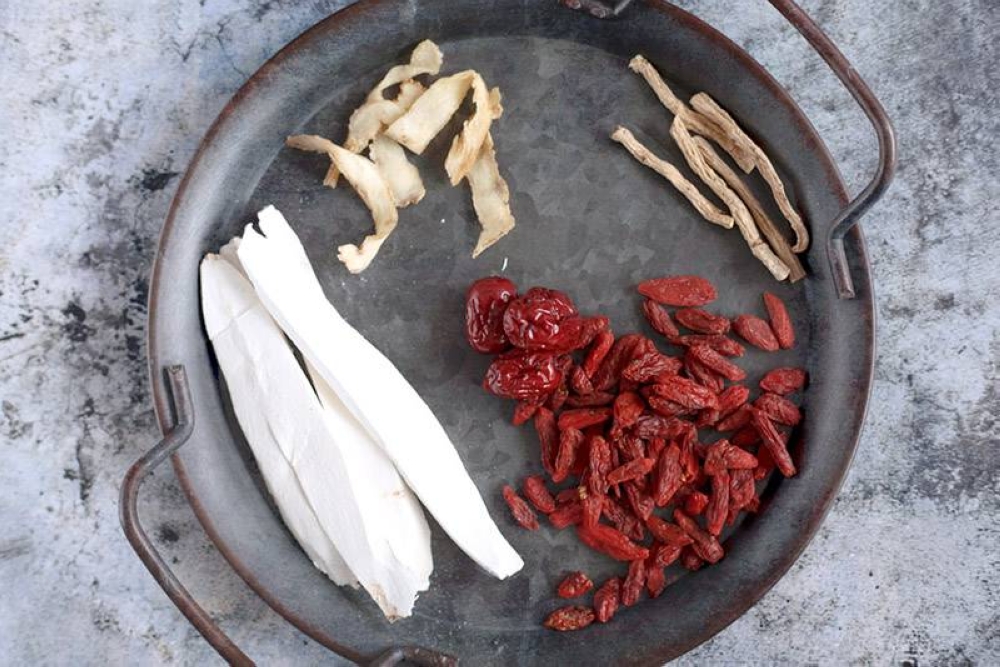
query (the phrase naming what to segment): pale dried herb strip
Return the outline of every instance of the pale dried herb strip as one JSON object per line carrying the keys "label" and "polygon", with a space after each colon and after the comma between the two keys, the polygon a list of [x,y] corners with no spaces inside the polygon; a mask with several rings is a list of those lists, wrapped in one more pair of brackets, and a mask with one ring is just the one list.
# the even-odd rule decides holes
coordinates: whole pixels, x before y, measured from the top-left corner
{"label": "pale dried herb strip", "polygon": [[724,214],[699,191],[696,186],[683,176],[675,166],[653,154],[649,149],[636,139],[628,129],[618,126],[611,135],[612,139],[622,145],[639,162],[661,175],[675,187],[694,207],[707,221],[725,228],[732,228],[734,224],[733,217]]}
{"label": "pale dried herb strip", "polygon": [[[772,163],[764,152],[740,127],[732,117],[704,92],[692,96],[691,105],[705,117],[712,121],[725,132],[729,139],[751,153],[754,164],[770,187],[777,204],[798,238],[791,249],[797,253],[805,251],[809,244],[809,235],[799,214],[789,200],[783,184]],[[725,144],[720,143],[724,148]]]}

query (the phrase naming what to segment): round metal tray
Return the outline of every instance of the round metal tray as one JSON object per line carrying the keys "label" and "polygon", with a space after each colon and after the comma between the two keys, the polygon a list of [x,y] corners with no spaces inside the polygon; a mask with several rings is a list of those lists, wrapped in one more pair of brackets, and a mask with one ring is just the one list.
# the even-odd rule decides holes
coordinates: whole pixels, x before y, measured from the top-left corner
{"label": "round metal tray", "polygon": [[[851,225],[887,184],[893,164],[891,128],[874,99],[815,25],[789,1],[772,1],[820,50],[876,122],[883,150],[881,170],[864,194],[850,205],[836,169],[810,122],[775,81],[741,49],[694,17],[660,0],[637,2],[607,22],[547,1],[521,0],[407,2],[367,0],[331,16],[296,39],[255,74],[220,115],[186,174],[164,227],[151,283],[148,350],[156,411],[166,438],[131,470],[123,488],[122,519],[132,544],[174,601],[227,659],[247,661],[168,570],[139,525],[134,503],[142,476],[191,438],[173,459],[178,477],[207,534],[246,582],[284,617],[315,639],[354,662],[390,664],[405,657],[435,664],[456,655],[469,664],[660,664],[705,640],[742,614],[782,576],[815,533],[848,469],[862,426],[872,377],[874,333],[872,285],[861,233]],[[498,488],[536,469],[534,433],[508,425],[510,407],[476,388],[488,361],[462,344],[462,293],[472,279],[499,271],[506,258],[508,275],[523,287],[535,284],[567,289],[583,311],[607,314],[619,332],[644,328],[633,286],[641,279],[669,273],[699,273],[721,285],[719,311],[734,314],[758,308],[764,288],[785,297],[796,320],[799,345],[778,355],[748,354],[744,360],[754,382],[766,365],[802,365],[810,371],[804,423],[791,440],[800,475],[768,485],[762,513],[739,524],[725,540],[727,555],[719,564],[678,578],[661,597],[622,612],[614,622],[567,635],[544,630],[539,622],[556,604],[551,593],[562,571],[583,567],[596,576],[612,570],[563,533],[519,531],[508,518]],[[333,304],[401,369],[442,421],[501,528],[527,562],[523,572],[504,582],[485,575],[434,526],[435,573],[413,616],[390,625],[362,592],[337,588],[310,564],[275,513],[227,402],[200,318],[197,269],[201,257],[238,233],[258,208],[275,203],[300,235]],[[323,189],[324,159],[283,148],[285,135],[304,131],[343,137],[347,118],[384,70],[426,37],[442,46],[446,72],[473,67],[503,91],[505,114],[493,128],[499,162],[510,186],[517,229],[476,261],[469,256],[478,232],[466,187],[449,188],[442,167],[449,134],[443,133],[419,162],[429,190],[425,201],[401,212],[399,227],[367,273],[352,277],[335,259],[336,244],[361,238],[370,219],[349,188]],[[636,163],[607,136],[618,122],[640,131],[661,154],[680,161],[666,137],[670,117],[626,63],[635,52],[645,54],[681,92],[708,91],[769,150],[809,222],[815,240],[805,260],[810,276],[797,285],[777,285],[751,255],[739,235],[704,223],[662,179]],[[596,15],[615,13],[589,2]]]}

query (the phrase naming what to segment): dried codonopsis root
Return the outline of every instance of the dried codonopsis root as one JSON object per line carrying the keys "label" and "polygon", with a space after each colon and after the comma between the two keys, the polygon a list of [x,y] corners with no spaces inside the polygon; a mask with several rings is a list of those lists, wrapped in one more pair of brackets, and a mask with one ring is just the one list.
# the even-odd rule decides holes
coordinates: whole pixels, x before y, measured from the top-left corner
{"label": "dried codonopsis root", "polygon": [[688,180],[670,163],[654,155],[647,147],[640,143],[628,129],[618,126],[611,135],[612,139],[622,145],[637,161],[655,171],[671,183],[695,208],[707,221],[725,228],[732,228],[734,224],[733,217],[725,214],[700,193],[697,187]]}
{"label": "dried codonopsis root", "polygon": [[643,56],[636,54],[629,63],[629,68],[642,76],[664,106],[677,117],[682,117],[692,132],[707,137],[720,145],[737,163],[744,172],[750,173],[755,165],[753,156],[745,146],[739,144],[731,138],[711,120],[694,111],[678,98],[674,94],[654,66]]}
{"label": "dried codonopsis root", "polygon": [[706,139],[694,136],[694,140],[709,166],[714,170],[745,203],[758,227],[778,257],[789,269],[789,280],[794,283],[806,276],[805,270],[786,239],[765,211],[760,202],[735,171],[731,168]]}
{"label": "dried codonopsis root", "polygon": [[788,278],[790,270],[774,253],[768,245],[762,241],[753,219],[745,204],[717,173],[708,164],[681,116],[677,116],[672,123],[670,133],[677,143],[690,167],[729,208],[736,224],[755,257],[759,259],[778,281]]}
{"label": "dried codonopsis root", "polygon": [[796,242],[791,249],[797,253],[805,251],[809,244],[809,236],[801,217],[789,200],[782,182],[770,160],[764,152],[739,126],[733,118],[705,93],[699,93],[691,98],[691,105],[700,113],[722,129],[729,140],[751,154],[753,163],[769,186],[780,209],[796,235]]}
{"label": "dried codonopsis root", "polygon": [[358,273],[367,268],[385,240],[398,224],[398,214],[390,188],[374,163],[364,157],[353,153],[320,136],[312,135],[296,135],[288,138],[285,144],[296,149],[327,154],[355,190],[372,213],[376,233],[365,237],[360,247],[350,244],[338,246],[338,258],[353,273]]}
{"label": "dried codonopsis root", "polygon": [[495,154],[492,136],[488,133],[479,154],[468,173],[467,178],[471,190],[474,209],[482,227],[481,233],[472,256],[476,257],[515,227],[515,221],[509,206],[509,188],[500,174]]}

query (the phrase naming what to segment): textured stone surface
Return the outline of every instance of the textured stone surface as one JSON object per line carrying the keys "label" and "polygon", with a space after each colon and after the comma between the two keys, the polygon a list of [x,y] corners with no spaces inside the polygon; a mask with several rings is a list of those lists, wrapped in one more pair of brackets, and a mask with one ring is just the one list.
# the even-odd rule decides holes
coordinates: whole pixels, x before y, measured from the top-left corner
{"label": "textured stone surface", "polygon": [[[117,520],[117,485],[126,466],[157,436],[146,384],[143,335],[147,275],[159,226],[184,167],[214,116],[243,80],[285,42],[342,4],[214,0],[147,3],[70,1],[0,3],[0,128],[0,195],[7,204],[0,258],[0,499],[6,526],[0,538],[0,662],[11,664],[207,663],[214,655],[152,582],[121,536]],[[997,171],[1000,6],[990,0],[959,3],[813,0],[804,3],[882,97],[899,131],[901,164],[895,187],[865,223],[879,295],[880,332],[877,382],[866,432],[850,477],[825,526],[789,574],[749,613],[679,664],[997,664],[1000,660],[1000,427],[1000,287]],[[168,470],[151,481],[143,513],[178,572],[246,650],[263,664],[329,664],[331,656],[292,629],[247,589],[208,543]],[[871,133],[835,79],[772,9],[748,0],[739,18],[725,0],[690,0],[682,3],[736,38],[791,90],[824,136],[853,189],[862,185],[874,162]]]}

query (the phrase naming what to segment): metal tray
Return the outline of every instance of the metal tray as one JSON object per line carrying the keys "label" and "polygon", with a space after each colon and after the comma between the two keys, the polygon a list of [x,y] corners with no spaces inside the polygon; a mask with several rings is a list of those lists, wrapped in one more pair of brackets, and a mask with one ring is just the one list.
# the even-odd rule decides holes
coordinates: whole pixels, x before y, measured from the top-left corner
{"label": "metal tray", "polygon": [[[158,582],[221,655],[233,663],[250,663],[171,573],[138,523],[136,501],[142,477],[171,454],[177,476],[206,532],[234,568],[265,601],[302,631],[349,660],[364,664],[447,664],[455,655],[468,664],[660,664],[708,639],[747,610],[785,573],[817,530],[848,469],[863,423],[871,384],[875,332],[871,278],[861,233],[853,224],[887,186],[894,167],[892,128],[875,98],[824,34],[791,0],[771,0],[830,64],[873,121],[882,159],[870,186],[850,204],[834,163],[812,126],[782,88],[742,50],[700,20],[661,0],[617,4],[567,1],[573,11],[548,0],[366,0],[333,15],[298,37],[252,76],[212,126],[179,187],[161,236],[150,289],[148,360],[156,409],[165,439],[133,466],[123,483],[121,511],[126,534]],[[472,279],[499,271],[505,257],[515,282],[568,289],[583,311],[607,313],[619,331],[642,329],[633,287],[641,279],[667,273],[700,273],[724,287],[718,309],[733,314],[758,306],[762,289],[776,290],[791,305],[800,344],[765,362],[806,366],[812,379],[804,404],[807,419],[791,441],[800,476],[768,485],[762,513],[739,524],[726,539],[727,557],[694,574],[677,573],[664,595],[621,613],[614,622],[569,635],[543,630],[538,623],[556,604],[550,592],[564,569],[583,567],[596,576],[611,570],[565,534],[520,532],[509,520],[498,491],[502,482],[521,479],[536,464],[534,434],[508,425],[509,407],[476,389],[487,361],[462,343],[462,293]],[[275,513],[227,403],[200,319],[197,271],[199,258],[231,237],[266,203],[277,204],[300,234],[329,296],[340,311],[396,363],[441,419],[503,531],[526,560],[525,571],[503,583],[484,574],[434,527],[435,574],[413,617],[389,625],[364,593],[337,588],[309,563]],[[477,233],[467,189],[448,187],[441,166],[448,141],[440,136],[422,162],[429,193],[420,205],[402,211],[399,228],[366,274],[351,277],[335,259],[335,245],[362,236],[369,218],[348,188],[322,189],[323,159],[283,148],[284,136],[303,130],[341,138],[348,116],[382,72],[425,37],[437,41],[445,53],[445,71],[474,67],[504,92],[505,115],[492,130],[519,226],[477,261],[468,257]],[[810,276],[796,285],[776,285],[737,235],[706,224],[659,177],[638,165],[606,137],[617,122],[639,129],[659,151],[679,160],[666,139],[669,116],[625,63],[642,52],[683,92],[706,90],[735,115],[771,153],[811,226],[814,242],[805,259]],[[747,354],[751,381],[763,370],[764,355]]]}

